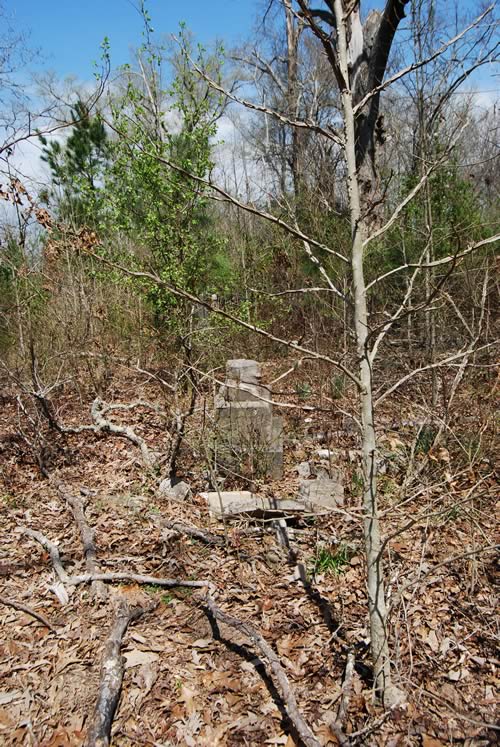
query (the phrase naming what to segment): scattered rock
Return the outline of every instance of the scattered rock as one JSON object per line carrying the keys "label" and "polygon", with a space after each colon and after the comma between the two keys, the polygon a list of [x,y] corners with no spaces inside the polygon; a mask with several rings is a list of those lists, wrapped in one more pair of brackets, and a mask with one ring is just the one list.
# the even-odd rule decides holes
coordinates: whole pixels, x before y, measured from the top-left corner
{"label": "scattered rock", "polygon": [[321,459],[327,459],[325,460],[333,459],[334,457],[334,453],[332,450],[328,449],[321,448],[316,451],[316,455]]}
{"label": "scattered rock", "polygon": [[161,497],[181,501],[186,499],[191,490],[190,486],[185,482],[181,481],[173,483],[172,479],[169,478],[162,480],[157,491]]}
{"label": "scattered rock", "polygon": [[295,470],[301,478],[306,479],[311,476],[311,466],[308,461],[304,461],[299,464],[295,467]]}

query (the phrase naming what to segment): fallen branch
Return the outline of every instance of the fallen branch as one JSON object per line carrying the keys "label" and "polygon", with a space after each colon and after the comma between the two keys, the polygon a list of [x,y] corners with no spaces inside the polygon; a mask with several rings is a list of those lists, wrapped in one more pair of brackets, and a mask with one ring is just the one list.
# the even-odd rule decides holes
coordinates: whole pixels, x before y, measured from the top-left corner
{"label": "fallen branch", "polygon": [[288,715],[302,741],[306,747],[319,747],[320,743],[299,711],[295,695],[285,672],[275,652],[258,631],[249,623],[233,617],[219,609],[211,597],[207,597],[207,606],[212,616],[221,622],[243,633],[249,637],[261,654],[267,659],[284,701]]}
{"label": "fallen branch", "polygon": [[337,722],[343,724],[347,715],[352,689],[352,683],[354,671],[355,658],[353,652],[348,653],[344,681],[342,687],[342,694],[337,716]]}
{"label": "fallen branch", "polygon": [[130,405],[108,404],[97,398],[93,402],[91,408],[91,413],[94,424],[90,425],[72,426],[67,426],[57,425],[57,430],[62,433],[67,434],[80,434],[85,432],[102,433],[106,433],[127,439],[140,449],[143,462],[148,469],[152,469],[156,465],[157,459],[151,452],[145,440],[140,436],[129,426],[118,425],[105,418],[105,414],[111,410],[129,410],[137,406],[147,406],[156,407],[149,403],[144,403],[143,401],[135,402]]}
{"label": "fallen branch", "polygon": [[161,578],[154,576],[144,575],[127,572],[93,573],[88,573],[80,575],[70,576],[65,571],[61,561],[58,548],[39,531],[24,528],[20,528],[23,533],[31,537],[37,541],[49,552],[54,569],[62,584],[70,586],[75,586],[86,583],[97,581],[109,582],[124,581],[131,583],[154,585],[165,587],[175,587],[180,586],[194,588],[203,588],[211,586],[209,581],[199,581],[170,578]]}
{"label": "fallen branch", "polygon": [[30,607],[26,605],[20,603],[4,596],[0,596],[0,604],[11,607],[15,609],[26,613],[34,618],[40,622],[50,630],[55,633],[58,632],[54,625],[43,615],[34,610]]}
{"label": "fallen branch", "polygon": [[92,417],[98,429],[105,432],[128,439],[139,448],[145,465],[149,468],[155,466],[156,460],[151,453],[144,439],[136,434],[130,426],[119,426],[106,419],[104,415],[110,408],[97,397],[93,402],[91,410]]}
{"label": "fallen branch", "polygon": [[126,599],[120,598],[116,617],[106,642],[101,664],[99,693],[90,725],[85,742],[85,747],[107,747],[110,743],[111,728],[114,716],[120,697],[124,671],[124,663],[121,651],[123,637],[130,623],[140,617],[147,610],[140,606],[130,606]]}
{"label": "fallen branch", "polygon": [[329,720],[328,724],[330,729],[335,736],[340,747],[347,747],[352,743],[350,737],[347,737],[343,731],[343,727],[347,714],[352,691],[352,683],[354,671],[355,660],[353,652],[348,652],[344,680],[342,686],[341,698],[336,718]]}
{"label": "fallen branch", "polygon": [[[83,548],[86,568],[89,573],[94,574],[99,573],[95,542],[95,531],[87,523],[84,512],[83,504],[79,497],[70,494],[66,490],[63,484],[60,482],[57,486],[58,491],[70,507],[79,530]],[[106,599],[107,595],[106,587],[102,581],[93,581],[91,587],[92,595],[103,601]]]}
{"label": "fallen branch", "polygon": [[195,527],[189,526],[178,520],[165,520],[161,522],[166,528],[174,531],[180,534],[184,534],[205,543],[209,545],[224,546],[226,545],[224,538],[209,532],[205,532]]}

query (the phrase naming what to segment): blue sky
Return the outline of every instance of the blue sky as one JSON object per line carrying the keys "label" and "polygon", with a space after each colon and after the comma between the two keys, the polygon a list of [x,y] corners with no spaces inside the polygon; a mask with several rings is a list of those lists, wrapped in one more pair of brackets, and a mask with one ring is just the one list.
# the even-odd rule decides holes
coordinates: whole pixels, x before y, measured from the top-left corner
{"label": "blue sky", "polygon": [[[41,55],[36,64],[37,70],[53,70],[60,79],[72,74],[84,82],[93,78],[93,62],[99,59],[101,42],[106,35],[110,39],[112,64],[115,67],[130,60],[130,48],[141,44],[141,19],[133,4],[138,5],[138,0],[3,0],[3,4],[12,20],[14,28],[25,30],[29,34],[31,47],[40,49]],[[197,40],[207,44],[221,38],[229,47],[249,36],[268,4],[267,0],[178,0],[146,0],[155,30],[158,35],[176,33],[181,21],[185,21]],[[461,0],[461,12],[476,15],[479,0]],[[364,9],[383,6],[383,0],[365,0]],[[451,0],[441,0],[440,7],[445,7]],[[488,77],[488,71],[482,69],[480,77]]]}
{"label": "blue sky", "polygon": [[[93,62],[99,58],[101,42],[106,35],[110,40],[113,66],[129,61],[129,49],[140,44],[142,27],[140,18],[131,0],[3,0],[15,28],[26,30],[29,34],[30,46],[41,50],[42,56],[36,66],[39,70],[48,69],[55,71],[60,78],[73,74],[83,80],[90,80],[93,72]],[[192,0],[187,2],[168,0],[149,0],[148,5],[155,32],[169,34],[178,31],[179,22],[184,20],[198,42],[209,43],[218,38],[229,44],[235,44],[246,36],[253,26],[260,3],[253,0]]]}

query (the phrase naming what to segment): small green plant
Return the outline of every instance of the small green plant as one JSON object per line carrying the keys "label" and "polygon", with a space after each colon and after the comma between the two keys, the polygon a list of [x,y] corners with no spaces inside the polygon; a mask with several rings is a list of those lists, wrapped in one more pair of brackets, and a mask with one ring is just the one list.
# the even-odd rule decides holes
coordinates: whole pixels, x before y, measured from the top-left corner
{"label": "small green plant", "polygon": [[334,400],[342,398],[345,388],[345,379],[341,376],[336,376],[331,379],[331,395]]}
{"label": "small green plant", "polygon": [[297,385],[295,390],[297,395],[301,400],[305,400],[311,397],[312,391],[310,384],[307,382],[301,383]]}
{"label": "small green plant", "polygon": [[143,587],[145,592],[151,595],[155,595],[155,594],[163,589],[163,587],[157,584],[147,584]]}
{"label": "small green plant", "polygon": [[379,478],[379,486],[381,494],[385,497],[389,499],[396,499],[398,495],[399,487],[395,479],[391,477],[382,474]]}
{"label": "small green plant", "polygon": [[167,593],[162,595],[161,600],[163,604],[167,605],[173,602],[174,601],[174,597],[171,593]]}
{"label": "small green plant", "polygon": [[353,550],[343,543],[332,549],[328,547],[322,546],[318,547],[316,555],[310,562],[311,574],[313,576],[320,573],[327,574],[340,575],[344,570],[345,566],[349,564],[350,560],[353,556]]}
{"label": "small green plant", "polygon": [[177,678],[174,683],[174,689],[178,697],[182,694],[183,684],[181,679]]}
{"label": "small green plant", "polygon": [[355,470],[352,475],[352,482],[351,491],[354,496],[358,496],[362,494],[363,486],[363,476],[359,470]]}
{"label": "small green plant", "polygon": [[415,454],[427,454],[431,448],[434,442],[436,435],[436,429],[431,426],[423,426],[417,436],[415,447]]}

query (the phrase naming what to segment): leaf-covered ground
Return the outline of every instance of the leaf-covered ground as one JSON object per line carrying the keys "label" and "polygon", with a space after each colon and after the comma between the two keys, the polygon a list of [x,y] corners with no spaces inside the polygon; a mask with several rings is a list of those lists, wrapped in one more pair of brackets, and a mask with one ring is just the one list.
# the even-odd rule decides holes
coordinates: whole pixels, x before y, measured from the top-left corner
{"label": "leaf-covered ground", "polygon": [[[340,414],[330,432],[325,432],[326,415],[286,410],[285,478],[278,483],[260,482],[253,487],[278,497],[296,496],[299,480],[294,466],[315,456],[318,446],[333,446],[336,464],[343,472],[346,489],[345,508],[318,519],[302,518],[291,524],[290,539],[297,558],[292,560],[267,523],[241,521],[225,526],[211,518],[199,492],[207,487],[206,469],[198,440],[209,403],[195,412],[179,462],[179,473],[192,487],[192,495],[180,503],[161,498],[141,462],[137,447],[123,439],[90,434],[65,436],[45,430],[44,459],[69,490],[83,498],[87,522],[95,528],[98,562],[102,571],[123,571],[212,582],[219,608],[253,624],[276,651],[294,689],[301,712],[322,745],[338,744],[328,724],[339,708],[347,656],[352,651],[356,664],[344,727],[354,743],[372,745],[464,745],[476,747],[495,743],[498,626],[494,581],[495,482],[489,457],[457,462],[452,448],[426,454],[424,442],[413,454],[417,468],[426,457],[428,464],[402,500],[401,488],[415,433],[408,393],[382,415],[384,462],[380,484],[385,536],[393,536],[387,554],[388,593],[392,603],[391,634],[395,678],[408,695],[408,707],[387,713],[374,701],[370,677],[356,434]],[[88,585],[73,587],[65,605],[52,590],[55,578],[49,555],[20,528],[37,529],[58,545],[67,573],[84,572],[82,544],[73,515],[53,484],[42,476],[34,458],[34,442],[13,391],[3,392],[0,432],[1,483],[0,743],[60,747],[82,744],[97,695],[102,648],[113,618],[113,593],[134,591],[133,586],[109,585],[110,599],[101,605],[92,598]],[[113,745],[295,745],[294,732],[268,666],[245,636],[211,618],[204,604],[205,590],[146,586],[139,591],[159,604],[129,627],[123,645],[126,667],[121,699],[113,727]],[[165,426],[155,414],[138,408],[120,414],[120,422],[131,424],[159,452],[166,442]],[[228,537],[226,546],[214,547],[164,528],[170,518]],[[68,395],[58,401],[58,416],[68,425],[89,422],[89,402]],[[107,401],[128,402],[140,396],[154,400],[154,388],[125,380],[107,395]],[[47,617],[55,630],[7,604],[6,599],[26,605]],[[297,387],[299,404],[313,404],[315,398]],[[308,572],[306,584],[297,578],[297,559]],[[395,532],[414,521],[403,534]]]}

